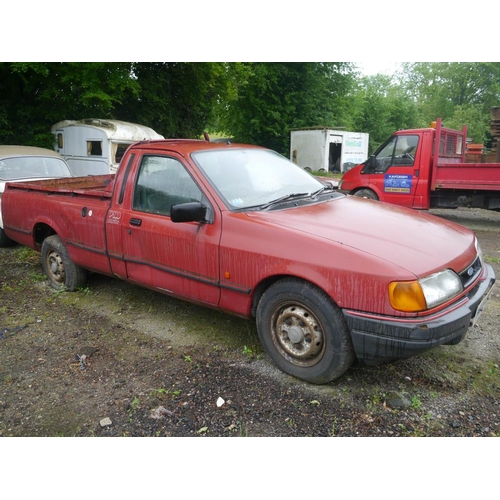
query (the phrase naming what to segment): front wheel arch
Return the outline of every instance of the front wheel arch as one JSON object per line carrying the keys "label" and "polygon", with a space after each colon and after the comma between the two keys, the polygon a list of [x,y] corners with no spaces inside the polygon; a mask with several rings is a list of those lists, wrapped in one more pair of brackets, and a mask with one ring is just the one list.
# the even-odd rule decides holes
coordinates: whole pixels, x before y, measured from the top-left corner
{"label": "front wheel arch", "polygon": [[354,196],[366,198],[366,199],[379,200],[379,196],[371,189],[367,188],[363,188],[358,190],[353,193]]}
{"label": "front wheel arch", "polygon": [[259,337],[264,349],[278,367],[286,373],[311,383],[320,384],[329,382],[341,376],[352,364],[355,358],[351,337],[341,310],[325,292],[309,282],[296,278],[283,278],[271,285],[262,295],[257,306],[256,320]]}

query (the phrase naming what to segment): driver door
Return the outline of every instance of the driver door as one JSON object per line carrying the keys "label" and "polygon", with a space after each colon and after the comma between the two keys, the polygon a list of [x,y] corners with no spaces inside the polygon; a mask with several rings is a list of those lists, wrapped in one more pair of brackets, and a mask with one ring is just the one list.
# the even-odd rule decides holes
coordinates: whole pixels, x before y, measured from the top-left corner
{"label": "driver door", "polygon": [[378,192],[382,193],[381,200],[403,206],[412,207],[419,179],[420,150],[418,147],[419,135],[397,135],[392,137],[376,155],[375,167],[375,171],[370,173],[370,183],[376,186]]}
{"label": "driver door", "polygon": [[128,279],[155,288],[175,296],[206,304],[218,304],[220,295],[219,278],[219,245],[221,228],[219,217],[211,217],[211,222],[202,223],[194,222],[173,223],[170,217],[171,205],[196,201],[207,205],[212,215],[214,210],[207,198],[179,158],[171,156],[152,154],[141,158],[130,209],[126,211],[122,219],[122,238]]}

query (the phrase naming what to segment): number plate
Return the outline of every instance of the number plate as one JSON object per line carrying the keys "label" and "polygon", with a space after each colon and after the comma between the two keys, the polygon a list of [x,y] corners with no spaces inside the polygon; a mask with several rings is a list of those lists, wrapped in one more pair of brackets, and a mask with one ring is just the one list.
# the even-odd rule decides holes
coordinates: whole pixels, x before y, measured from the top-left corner
{"label": "number plate", "polygon": [[474,316],[471,320],[471,326],[475,326],[477,323],[484,309],[486,304],[490,298],[493,290],[494,286],[492,285],[488,292],[485,295],[482,299],[478,307]]}

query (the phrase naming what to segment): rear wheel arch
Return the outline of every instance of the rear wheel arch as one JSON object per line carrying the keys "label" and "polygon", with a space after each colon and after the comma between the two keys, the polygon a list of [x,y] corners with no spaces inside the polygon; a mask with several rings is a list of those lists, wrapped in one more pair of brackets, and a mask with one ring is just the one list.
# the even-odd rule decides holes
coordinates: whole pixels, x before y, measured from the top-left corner
{"label": "rear wheel arch", "polygon": [[35,247],[40,249],[45,239],[53,235],[57,234],[55,230],[49,225],[44,223],[37,223],[33,230],[33,236]]}

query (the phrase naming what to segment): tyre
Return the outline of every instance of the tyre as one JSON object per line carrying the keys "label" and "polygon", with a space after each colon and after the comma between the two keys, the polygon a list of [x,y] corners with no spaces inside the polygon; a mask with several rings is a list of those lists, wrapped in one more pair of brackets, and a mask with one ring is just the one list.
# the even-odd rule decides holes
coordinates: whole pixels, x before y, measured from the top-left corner
{"label": "tyre", "polygon": [[66,247],[58,235],[52,235],[43,241],[41,252],[43,269],[48,279],[50,286],[57,290],[75,291],[86,283],[87,277],[87,272],[82,268],[74,263],[70,258]]}
{"label": "tyre", "polygon": [[265,350],[277,366],[286,373],[311,383],[320,384],[329,382],[341,376],[351,365],[355,358],[352,341],[341,311],[327,294],[312,284],[295,278],[287,278],[277,282],[267,289],[259,301],[257,308],[256,320],[259,337]]}
{"label": "tyre", "polygon": [[368,199],[379,200],[379,199],[376,193],[370,189],[360,189],[354,193],[354,196],[362,197]]}
{"label": "tyre", "polygon": [[0,228],[0,247],[6,247],[14,245],[14,241],[9,238],[5,233],[3,229],[4,228]]}

